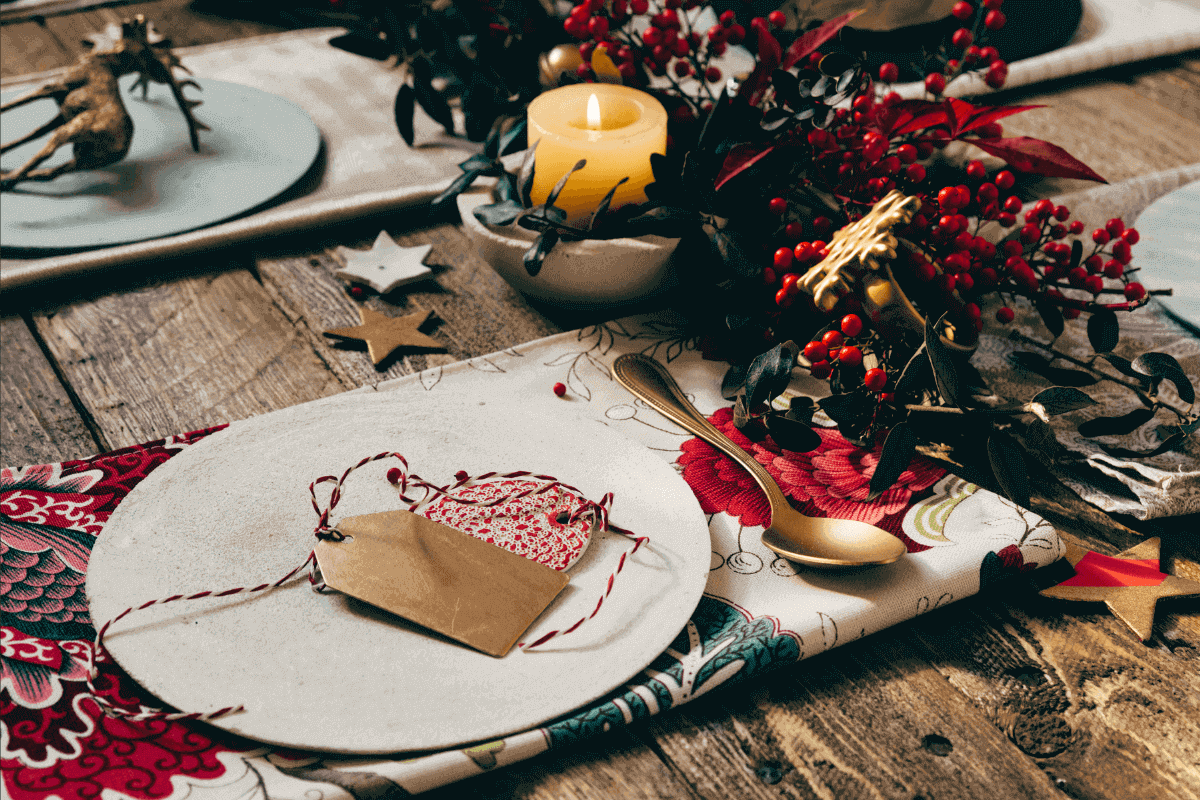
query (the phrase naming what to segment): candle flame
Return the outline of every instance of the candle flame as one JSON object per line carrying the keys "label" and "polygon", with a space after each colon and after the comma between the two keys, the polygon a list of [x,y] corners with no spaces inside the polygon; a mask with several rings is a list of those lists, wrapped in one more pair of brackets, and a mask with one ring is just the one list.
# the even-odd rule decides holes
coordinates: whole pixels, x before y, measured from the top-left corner
{"label": "candle flame", "polygon": [[601,127],[601,122],[600,109],[597,95],[593,93],[590,97],[587,107],[587,124],[589,129],[598,131]]}

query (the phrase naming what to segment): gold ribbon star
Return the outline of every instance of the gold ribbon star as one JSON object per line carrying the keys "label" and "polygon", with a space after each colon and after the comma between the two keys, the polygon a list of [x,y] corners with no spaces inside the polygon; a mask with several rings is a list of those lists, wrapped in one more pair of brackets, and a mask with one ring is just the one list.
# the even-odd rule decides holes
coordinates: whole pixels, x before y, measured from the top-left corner
{"label": "gold ribbon star", "polygon": [[896,258],[897,239],[890,230],[898,224],[908,224],[921,206],[921,198],[906,196],[898,190],[892,190],[874,205],[871,211],[857,221],[834,233],[828,246],[829,255],[808,270],[798,282],[798,286],[813,296],[817,306],[827,312],[834,307],[842,295],[849,292],[853,283],[868,269],[880,271],[879,258]]}
{"label": "gold ribbon star", "polygon": [[435,350],[445,350],[444,345],[432,338],[419,332],[418,328],[427,320],[431,312],[419,313],[395,318],[384,315],[360,305],[359,310],[362,324],[358,326],[332,329],[323,332],[327,336],[366,342],[369,355],[374,365],[378,365],[401,347]]}
{"label": "gold ribbon star", "polygon": [[1160,572],[1160,538],[1150,539],[1114,557],[1106,556],[1067,542],[1065,559],[1075,568],[1075,576],[1040,593],[1044,596],[1067,600],[1102,602],[1145,643],[1151,638],[1156,604],[1163,597],[1189,596],[1200,595],[1200,583]]}

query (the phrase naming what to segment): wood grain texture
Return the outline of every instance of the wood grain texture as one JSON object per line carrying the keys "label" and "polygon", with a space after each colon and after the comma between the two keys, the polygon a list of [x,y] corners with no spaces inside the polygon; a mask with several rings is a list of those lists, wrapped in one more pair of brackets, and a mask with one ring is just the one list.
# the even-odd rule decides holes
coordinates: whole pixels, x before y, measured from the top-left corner
{"label": "wood grain texture", "polygon": [[0,464],[7,466],[48,463],[66,459],[83,457],[108,449],[106,442],[93,436],[73,404],[72,400],[23,319],[15,316],[0,317],[0,339],[3,343],[3,370],[0,374]]}
{"label": "wood grain texture", "polygon": [[32,317],[40,336],[111,447],[120,447],[282,408],[351,388],[341,383],[313,351],[307,338],[278,310],[248,271],[237,268],[185,276],[116,293],[102,293],[61,307],[37,311]]}

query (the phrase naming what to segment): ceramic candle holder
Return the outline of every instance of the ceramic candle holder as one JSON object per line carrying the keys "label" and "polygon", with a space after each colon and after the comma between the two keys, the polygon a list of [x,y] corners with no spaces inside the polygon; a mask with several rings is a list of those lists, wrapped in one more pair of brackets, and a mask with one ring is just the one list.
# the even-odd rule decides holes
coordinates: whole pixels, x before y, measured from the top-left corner
{"label": "ceramic candle holder", "polygon": [[536,232],[514,225],[500,227],[482,224],[474,215],[474,208],[494,201],[490,189],[478,189],[458,196],[457,201],[464,229],[479,253],[509,284],[528,297],[565,307],[597,308],[651,297],[675,286],[675,273],[671,257],[680,240],[650,235],[637,238],[600,239],[558,243],[546,258],[539,275],[529,276],[522,259],[537,236]]}

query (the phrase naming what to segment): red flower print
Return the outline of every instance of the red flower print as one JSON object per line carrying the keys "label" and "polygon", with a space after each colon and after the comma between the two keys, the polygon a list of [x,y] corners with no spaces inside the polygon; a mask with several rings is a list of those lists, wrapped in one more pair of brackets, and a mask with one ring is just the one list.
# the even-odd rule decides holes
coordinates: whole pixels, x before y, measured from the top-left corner
{"label": "red flower print", "polygon": [[[731,408],[721,408],[709,419],[715,426],[764,465],[796,508],[809,515],[859,520],[899,533],[902,516],[917,494],[928,491],[946,472],[923,457],[915,459],[893,487],[873,501],[868,502],[869,484],[882,451],[882,442],[870,449],[856,447],[835,430],[816,428],[823,442],[816,450],[804,454],[783,450],[768,437],[753,443],[733,425]],[[769,523],[769,509],[765,496],[745,471],[722,453],[700,439],[684,441],[678,461],[683,467],[683,476],[698,497],[705,513],[725,512],[737,517],[745,526],[761,526]]]}

